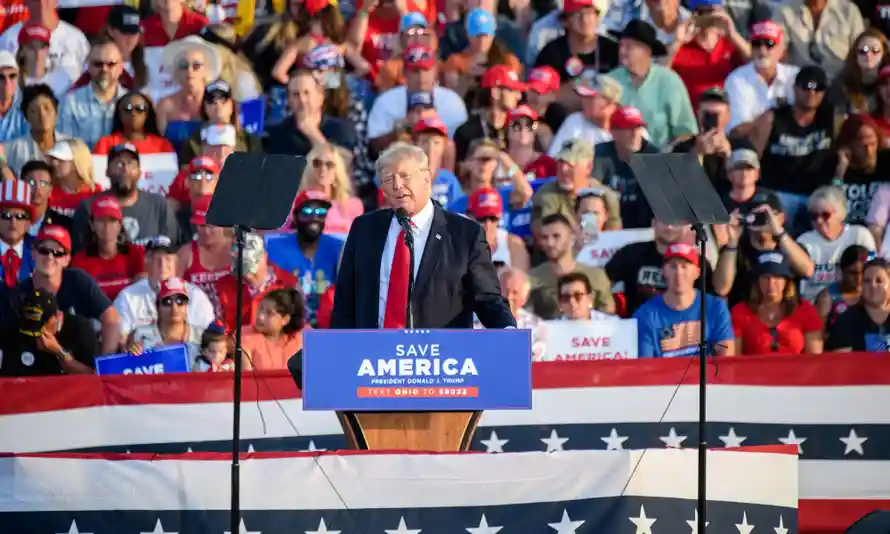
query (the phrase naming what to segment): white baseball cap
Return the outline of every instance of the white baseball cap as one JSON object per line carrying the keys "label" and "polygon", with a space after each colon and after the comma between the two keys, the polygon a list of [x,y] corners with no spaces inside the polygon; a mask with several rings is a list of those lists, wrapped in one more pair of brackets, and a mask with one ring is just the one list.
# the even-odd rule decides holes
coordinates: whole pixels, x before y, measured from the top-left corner
{"label": "white baseball cap", "polygon": [[61,161],[71,161],[75,158],[70,144],[64,140],[55,144],[45,155]]}
{"label": "white baseball cap", "polygon": [[206,145],[215,146],[227,146],[235,148],[237,140],[237,134],[234,126],[230,124],[210,124],[201,129],[201,139]]}
{"label": "white baseball cap", "polygon": [[2,50],[0,53],[0,68],[13,68],[18,69],[18,65],[16,61],[15,56],[10,52],[6,50]]}

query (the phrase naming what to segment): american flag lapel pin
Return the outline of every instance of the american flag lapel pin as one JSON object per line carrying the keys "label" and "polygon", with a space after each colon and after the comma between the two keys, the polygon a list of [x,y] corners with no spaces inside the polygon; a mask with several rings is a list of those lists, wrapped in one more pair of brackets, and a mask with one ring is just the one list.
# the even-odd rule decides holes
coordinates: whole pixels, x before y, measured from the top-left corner
{"label": "american flag lapel pin", "polygon": [[441,235],[437,233],[435,236],[435,237],[437,240],[441,240],[442,239]]}

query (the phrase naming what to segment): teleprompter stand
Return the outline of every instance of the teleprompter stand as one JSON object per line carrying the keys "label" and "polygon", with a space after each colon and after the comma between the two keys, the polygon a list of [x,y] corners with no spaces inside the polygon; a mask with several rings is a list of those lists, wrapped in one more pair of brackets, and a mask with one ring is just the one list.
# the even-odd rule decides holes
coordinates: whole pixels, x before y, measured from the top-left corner
{"label": "teleprompter stand", "polygon": [[234,378],[232,444],[230,532],[238,532],[241,518],[240,501],[240,412],[243,365],[242,342],[242,317],[243,257],[246,232],[253,230],[274,230],[280,228],[285,222],[294,202],[305,162],[303,157],[268,154],[233,153],[225,161],[207,216],[207,223],[214,226],[233,228],[235,232],[237,261],[235,268],[237,284],[235,343],[236,352]]}
{"label": "teleprompter stand", "polygon": [[706,525],[706,482],[707,460],[706,405],[707,365],[706,360],[708,349],[706,339],[706,302],[705,298],[706,276],[705,262],[707,235],[704,225],[729,223],[730,218],[720,198],[703,169],[696,155],[691,153],[678,154],[635,155],[630,158],[629,164],[657,220],[670,225],[692,224],[700,254],[701,275],[699,280],[701,337],[699,347],[699,409],[698,432],[698,496],[697,505],[699,534],[704,534]]}

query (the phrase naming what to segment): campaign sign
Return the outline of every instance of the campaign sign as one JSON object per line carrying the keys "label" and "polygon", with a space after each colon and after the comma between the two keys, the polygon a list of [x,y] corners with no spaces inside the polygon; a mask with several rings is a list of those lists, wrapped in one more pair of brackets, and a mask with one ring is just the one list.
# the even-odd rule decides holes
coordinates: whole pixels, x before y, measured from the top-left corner
{"label": "campaign sign", "polygon": [[260,136],[263,134],[266,103],[265,97],[260,97],[255,99],[243,101],[239,103],[239,119],[243,129],[248,133],[253,135]]}
{"label": "campaign sign", "polygon": [[547,321],[537,327],[538,339],[546,346],[542,361],[611,360],[637,359],[638,355],[638,331],[637,318],[578,321]]}
{"label": "campaign sign", "polygon": [[532,409],[531,378],[530,331],[514,329],[502,330],[305,330],[303,356],[303,407],[307,410],[370,411],[468,411],[492,409]]}
{"label": "campaign sign", "polygon": [[604,267],[615,253],[625,246],[633,243],[653,241],[655,232],[650,228],[628,229],[607,231],[601,232],[595,240],[585,245],[578,254],[575,261],[595,267]]}
{"label": "campaign sign", "polygon": [[138,375],[155,374],[185,373],[190,371],[190,365],[187,347],[183,344],[175,344],[147,351],[140,355],[135,355],[127,353],[96,357],[96,375],[127,375],[134,374]]}

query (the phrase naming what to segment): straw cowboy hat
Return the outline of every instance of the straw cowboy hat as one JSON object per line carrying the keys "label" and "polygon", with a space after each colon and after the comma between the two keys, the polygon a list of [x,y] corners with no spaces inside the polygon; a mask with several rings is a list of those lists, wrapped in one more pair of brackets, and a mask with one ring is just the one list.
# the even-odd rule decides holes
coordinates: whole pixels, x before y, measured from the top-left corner
{"label": "straw cowboy hat", "polygon": [[176,61],[184,54],[191,51],[199,51],[204,55],[208,74],[208,82],[218,78],[222,67],[219,54],[215,47],[200,37],[196,36],[189,36],[182,39],[171,42],[163,48],[162,55],[162,63],[165,69],[172,74],[177,68]]}

